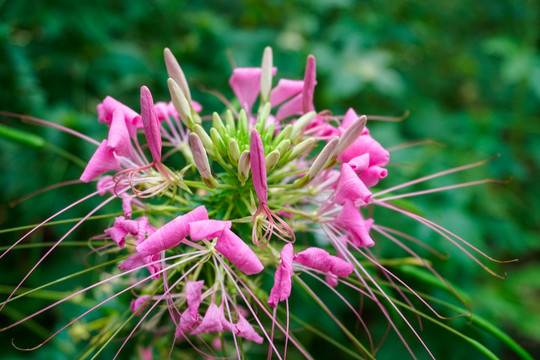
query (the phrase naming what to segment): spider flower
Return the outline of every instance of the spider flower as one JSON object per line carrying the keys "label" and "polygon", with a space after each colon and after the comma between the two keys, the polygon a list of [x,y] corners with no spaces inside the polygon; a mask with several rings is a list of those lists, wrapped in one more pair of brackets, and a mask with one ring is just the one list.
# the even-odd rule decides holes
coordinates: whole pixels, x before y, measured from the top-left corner
{"label": "spider flower", "polygon": [[[102,278],[3,328],[8,330],[76,297],[104,290],[99,302],[68,322],[35,348],[42,346],[76,321],[101,307],[126,308],[122,319],[111,310],[101,312],[107,333],[91,331],[90,350],[96,357],[106,346],[116,347],[117,355],[129,341],[140,341],[148,355],[155,349],[169,357],[242,358],[246,352],[260,355],[260,345],[268,349],[268,357],[286,358],[289,344],[305,358],[313,358],[302,342],[301,332],[289,335],[289,323],[302,321],[289,316],[310,297],[350,340],[356,356],[374,358],[378,344],[387,334],[372,333],[358,309],[367,300],[380,310],[378,315],[403,343],[403,349],[415,357],[398,321],[413,334],[429,356],[435,357],[405,313],[424,311],[442,317],[423,296],[399,277],[394,264],[412,263],[432,273],[459,300],[460,296],[433,268],[430,261],[419,255],[414,247],[419,245],[438,256],[434,248],[400,230],[386,227],[379,210],[391,210],[427,227],[462,251],[489,272],[493,273],[479,258],[494,260],[454,233],[392,201],[486,182],[483,180],[417,192],[395,194],[406,187],[483,164],[479,162],[419,178],[403,184],[384,188],[391,153],[372,136],[366,125],[370,118],[350,108],[342,118],[315,105],[316,61],[310,54],[302,79],[275,79],[279,69],[273,66],[272,49],[265,48],[261,67],[235,67],[229,81],[240,107],[223,97],[225,110],[201,116],[202,107],[192,99],[187,77],[169,49],[164,51],[171,102],[155,102],[147,86],[140,89],[140,114],[108,95],[98,107],[98,122],[108,126],[107,136],[99,142],[67,128],[55,126],[98,146],[80,177],[85,184],[97,180],[97,190],[41,222],[0,255],[0,259],[40,227],[96,195],[104,196],[104,200],[75,224],[30,269],[0,308],[22,296],[14,294],[49,255],[80,225],[101,209],[110,209],[110,222],[90,239],[92,247],[84,261],[100,272]],[[361,327],[349,328],[336,317],[330,302],[323,301],[320,290],[341,303]],[[408,259],[391,258],[378,248],[386,241],[410,255]],[[124,216],[117,216],[113,199],[121,199]],[[132,293],[130,304],[123,299],[126,292]],[[414,308],[417,302],[426,309]]]}

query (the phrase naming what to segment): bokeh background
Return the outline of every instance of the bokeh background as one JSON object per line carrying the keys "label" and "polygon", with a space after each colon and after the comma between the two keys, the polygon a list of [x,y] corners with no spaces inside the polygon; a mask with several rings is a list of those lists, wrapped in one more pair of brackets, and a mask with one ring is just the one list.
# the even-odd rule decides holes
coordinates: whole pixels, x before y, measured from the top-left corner
{"label": "bokeh background", "polygon": [[[469,295],[472,310],[507,332],[534,356],[540,357],[540,186],[540,11],[538,1],[386,1],[321,0],[217,1],[13,1],[0,1],[0,110],[36,116],[66,126],[101,140],[107,130],[96,122],[96,105],[108,94],[138,110],[139,86],[148,85],[157,100],[168,101],[165,67],[162,60],[163,47],[169,47],[178,58],[190,82],[194,98],[203,104],[205,113],[221,109],[221,104],[204,89],[214,89],[232,98],[227,82],[233,66],[258,66],[264,46],[272,46],[279,77],[301,78],[307,54],[314,54],[317,60],[316,108],[340,114],[352,106],[358,113],[398,116],[409,110],[410,116],[402,123],[371,122],[370,129],[384,146],[392,146],[416,140],[432,140],[431,144],[393,152],[387,185],[499,155],[481,168],[433,181],[431,187],[486,178],[504,181],[414,199],[415,206],[429,217],[469,240],[497,259],[519,258],[519,263],[488,266],[509,278],[505,280],[496,279],[430,232],[395,215],[384,220],[385,224],[408,230],[452,256],[436,264],[443,275]],[[0,117],[0,124],[37,135],[50,146],[37,140],[31,145],[0,137],[0,229],[37,223],[91,190],[86,184],[53,191],[13,206],[9,203],[47,185],[78,178],[94,147],[55,130],[26,124],[14,118]],[[9,333],[0,333],[0,358],[71,358],[85,338],[81,328],[63,334],[39,352],[23,353],[11,349],[11,337],[40,338],[81,311],[75,305]],[[471,358],[471,347],[442,329],[428,325],[422,336],[440,359]],[[0,262],[0,290],[2,298],[43,252],[39,248],[14,253]],[[25,286],[33,286],[81,268],[81,250],[59,250]],[[470,328],[465,320],[451,320],[446,323],[472,336],[503,359],[517,358],[510,350],[488,334]],[[2,325],[43,306],[39,298],[8,306],[0,316]],[[69,227],[59,226],[38,231],[29,242],[54,241]],[[70,239],[85,241],[104,226],[95,221],[84,225],[72,235]],[[404,350],[400,342],[389,339],[379,357],[390,358]],[[13,243],[24,232],[0,233],[0,247]],[[85,204],[65,218],[82,215],[98,203]],[[311,349],[318,349],[317,339],[310,339]],[[62,287],[50,296],[61,296]],[[376,327],[378,318],[368,319]],[[420,352],[418,343],[411,346]]]}

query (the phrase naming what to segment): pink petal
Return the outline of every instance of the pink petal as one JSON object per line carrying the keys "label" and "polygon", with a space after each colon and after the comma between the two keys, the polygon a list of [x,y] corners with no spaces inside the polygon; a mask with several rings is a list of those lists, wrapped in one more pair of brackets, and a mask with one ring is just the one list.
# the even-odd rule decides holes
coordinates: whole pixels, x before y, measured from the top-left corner
{"label": "pink petal", "polygon": [[354,244],[360,247],[369,247],[375,244],[369,234],[369,229],[367,225],[371,226],[372,222],[364,221],[363,217],[352,201],[346,201],[342,211],[336,219],[335,221],[337,225],[345,230],[352,239],[351,240]]}
{"label": "pink petal", "polygon": [[187,281],[185,287],[185,294],[186,300],[188,304],[188,308],[192,314],[194,318],[198,318],[198,310],[201,303],[201,298],[202,290],[204,283],[204,279],[199,281]]}
{"label": "pink petal", "polygon": [[199,315],[193,316],[191,312],[187,308],[182,314],[180,318],[180,325],[175,334],[178,337],[180,333],[188,333],[193,329],[196,324],[198,324]]}
{"label": "pink petal", "polygon": [[386,177],[388,172],[386,171],[388,170],[379,166],[375,165],[370,167],[361,173],[359,175],[360,180],[368,187],[376,186],[380,179],[382,179]]}
{"label": "pink petal", "polygon": [[332,274],[327,274],[325,277],[326,282],[331,286],[334,287],[338,285],[338,279],[336,275]]}
{"label": "pink petal", "polygon": [[195,112],[199,113],[201,112],[203,108],[201,104],[196,101],[192,100],[191,102],[191,106]]}
{"label": "pink petal", "polygon": [[161,150],[162,146],[160,129],[160,125],[155,110],[152,96],[149,90],[146,86],[142,86],[140,92],[141,114],[144,130],[147,141],[152,157],[155,162],[161,162]]}
{"label": "pink petal", "polygon": [[330,255],[327,251],[320,248],[314,247],[310,247],[305,250],[293,255],[293,260],[302,264],[310,268],[326,273],[330,271],[332,265],[329,259]]}
{"label": "pink petal", "polygon": [[280,107],[277,112],[275,121],[278,122],[290,116],[297,115],[303,115],[303,99],[302,94],[298,94],[288,101],[282,105]]}
{"label": "pink petal", "polygon": [[348,162],[352,159],[358,156],[368,153],[370,157],[370,161],[369,166],[380,165],[378,166],[383,166],[387,164],[390,156],[388,151],[383,148],[380,144],[369,135],[361,135],[339,156],[339,160],[343,162]]}
{"label": "pink petal", "polygon": [[106,172],[111,170],[120,171],[121,168],[113,152],[113,150],[109,148],[107,140],[103,140],[89,161],[83,173],[80,178],[81,181],[88,183],[96,177]]}
{"label": "pink petal", "polygon": [[150,304],[148,303],[143,307],[140,310],[139,308],[146,302],[149,297],[150,299],[150,295],[142,295],[131,301],[130,306],[132,312],[135,313],[135,316],[142,316],[144,309]]}
{"label": "pink petal", "polygon": [[263,342],[263,338],[258,334],[257,334],[252,326],[243,316],[239,315],[239,319],[238,323],[234,325],[235,333],[239,336],[246,339],[260,344]]}
{"label": "pink petal", "polygon": [[[342,127],[346,129],[347,128],[355,122],[359,117],[359,115],[355,112],[353,108],[349,108],[345,115],[342,123]],[[369,130],[365,126],[361,133],[361,135],[367,135],[369,134]]]}
{"label": "pink petal", "polygon": [[358,177],[349,164],[343,163],[341,167],[341,175],[337,187],[336,186],[335,200],[338,204],[342,204],[348,200],[354,201],[361,199],[364,203],[368,202],[372,195],[370,191]]}
{"label": "pink petal", "polygon": [[104,123],[110,124],[112,120],[114,111],[118,110],[123,114],[130,136],[134,136],[136,127],[137,128],[140,121],[140,117],[138,113],[133,110],[115,99],[109,96],[107,96],[102,103],[97,106],[98,114],[98,121]]}
{"label": "pink petal", "polygon": [[315,59],[313,55],[309,55],[307,61],[304,79],[304,87],[302,93],[303,114],[314,110],[313,99],[314,94],[314,90],[316,83],[316,64]]}
{"label": "pink petal", "polygon": [[199,241],[203,239],[212,239],[221,236],[222,232],[226,229],[230,229],[232,224],[230,221],[208,220],[203,220],[199,221],[194,221],[189,224],[190,234],[191,240],[195,241]]}
{"label": "pink petal", "polygon": [[189,223],[200,220],[208,220],[208,214],[204,206],[200,206],[195,209],[183,215],[179,216],[161,227],[148,237],[146,241],[136,247],[137,252],[146,255],[151,255],[178,245],[189,233]]}
{"label": "pink petal", "polygon": [[135,253],[127,258],[120,264],[119,264],[118,268],[123,271],[129,271],[142,266],[146,264],[144,260],[145,256],[141,254],[137,253]]}
{"label": "pink petal", "polygon": [[158,102],[154,104],[154,110],[157,117],[158,121],[162,122],[163,121],[167,118],[171,116],[169,112],[170,111],[169,104],[164,102]]}
{"label": "pink petal", "polygon": [[146,268],[147,268],[152,276],[152,279],[159,279],[160,277],[159,271],[160,272],[162,268],[160,263],[156,262],[156,261],[160,260],[160,255],[158,254],[153,254],[151,255],[145,256],[143,259],[144,263],[147,264]]}
{"label": "pink petal", "polygon": [[271,91],[270,100],[272,107],[276,106],[286,100],[302,92],[304,85],[304,80],[298,80],[280,79],[276,87]]}
{"label": "pink petal", "polygon": [[260,203],[267,204],[268,200],[267,195],[267,176],[264,150],[261,138],[256,129],[253,129],[251,133],[250,146],[250,158],[252,177],[255,190]]}
{"label": "pink petal", "polygon": [[132,152],[132,147],[130,137],[123,114],[120,109],[114,111],[112,120],[110,126],[108,137],[108,144],[109,148],[113,149],[116,154],[122,156],[126,157],[131,158]]}
{"label": "pink petal", "polygon": [[192,335],[203,334],[201,333],[222,332],[224,330],[221,322],[222,312],[214,303],[211,303],[208,308],[205,315],[202,320],[199,326],[195,330],[191,332]]}
{"label": "pink petal", "polygon": [[276,307],[279,301],[284,301],[290,296],[292,283],[292,270],[293,248],[292,243],[288,243],[282,248],[281,255],[281,261],[275,274],[274,285],[269,296],[268,305],[272,307]]}
{"label": "pink petal", "polygon": [[330,272],[335,275],[341,277],[347,277],[351,274],[354,269],[353,265],[338,257],[331,255],[329,255],[329,260],[331,264],[331,267]]}
{"label": "pink petal", "polygon": [[[235,68],[231,77],[229,83],[240,103],[241,107],[245,109],[248,114],[250,114],[252,106],[257,99],[260,92],[261,68],[244,67],[242,68]],[[277,69],[273,67],[273,76],[276,73]]]}
{"label": "pink petal", "polygon": [[261,272],[264,268],[257,256],[249,246],[240,238],[229,229],[225,229],[222,233],[221,237],[218,240],[215,249],[221,253],[226,258],[235,266],[246,274],[249,275]]}
{"label": "pink petal", "polygon": [[[350,160],[348,163],[350,165],[354,172],[359,173],[368,169],[369,165],[369,154],[363,154],[361,155],[356,157]],[[367,183],[366,186],[368,186]]]}

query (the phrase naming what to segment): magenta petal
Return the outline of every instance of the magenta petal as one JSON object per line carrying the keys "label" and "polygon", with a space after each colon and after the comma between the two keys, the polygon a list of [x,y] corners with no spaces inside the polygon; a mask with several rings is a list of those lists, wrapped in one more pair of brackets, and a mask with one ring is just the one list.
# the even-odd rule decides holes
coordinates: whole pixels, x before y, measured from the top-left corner
{"label": "magenta petal", "polygon": [[230,229],[232,224],[230,221],[210,220],[202,220],[200,221],[194,221],[189,224],[190,234],[191,240],[195,241],[199,241],[203,239],[212,239],[220,236],[224,229]]}
{"label": "magenta petal", "polygon": [[145,256],[141,254],[137,253],[135,253],[127,258],[120,264],[119,264],[118,268],[123,271],[127,271],[132,270],[138,267],[140,267],[146,264],[144,260]]}
{"label": "magenta petal", "polygon": [[222,313],[215,303],[211,303],[208,308],[199,326],[193,331],[190,333],[193,335],[204,333],[219,332],[223,332],[224,329],[221,321]]}
{"label": "magenta petal", "polygon": [[[361,155],[356,157],[350,160],[348,163],[351,167],[354,172],[358,173],[368,169],[369,165],[369,154],[363,154]],[[365,185],[369,187],[367,184]]]}
{"label": "magenta petal", "polygon": [[284,301],[290,296],[292,283],[292,271],[293,247],[291,243],[287,243],[282,249],[281,254],[281,262],[276,271],[274,281],[274,285],[269,296],[268,305],[272,307],[276,307],[279,301]]}
{"label": "magenta petal", "polygon": [[336,224],[346,231],[354,244],[360,247],[369,247],[375,244],[369,234],[369,228],[373,222],[364,221],[363,217],[352,201],[346,201],[342,211],[335,220]]}
{"label": "magenta petal", "polygon": [[368,202],[372,195],[370,191],[358,177],[349,164],[343,163],[341,167],[341,175],[337,187],[336,186],[335,200],[338,204],[342,204],[348,200],[354,201],[361,199],[364,203]]}
{"label": "magenta petal", "polygon": [[304,85],[304,80],[298,80],[280,79],[276,87],[271,91],[270,100],[272,107],[276,106],[286,100],[292,97],[301,93],[303,89]]}
{"label": "magenta petal", "polygon": [[202,290],[204,283],[204,279],[199,281],[187,281],[185,287],[185,294],[186,300],[188,304],[188,308],[194,317],[198,317],[198,310],[201,303],[201,298]]}
{"label": "magenta petal", "polygon": [[179,244],[189,233],[189,223],[201,220],[208,220],[208,214],[204,206],[200,206],[193,210],[172,220],[158,229],[141,244],[136,247],[137,252],[146,255],[154,254],[164,250],[169,249]]}
{"label": "magenta petal", "polygon": [[240,238],[229,229],[225,229],[222,233],[221,237],[218,240],[215,249],[221,253],[226,258],[235,266],[246,274],[249,275],[261,272],[264,267],[252,249]]}
{"label": "magenta petal", "polygon": [[326,282],[331,286],[334,287],[338,285],[338,280],[336,275],[329,273],[331,274],[327,274],[325,277]]}
{"label": "magenta petal", "polygon": [[246,339],[260,344],[263,342],[263,338],[258,334],[257,334],[252,326],[243,316],[239,315],[238,323],[234,325],[235,333],[239,336]]}
{"label": "magenta petal", "polygon": [[366,170],[359,174],[359,179],[368,187],[376,186],[380,179],[386,178],[387,174],[387,169],[383,168],[379,166],[375,165],[368,168]]}
{"label": "magenta petal", "polygon": [[329,257],[330,264],[331,262],[331,267],[330,272],[335,275],[342,277],[347,277],[351,274],[354,269],[353,265],[338,257],[331,255]]}
{"label": "magenta petal", "polygon": [[160,124],[157,117],[151,93],[146,86],[142,86],[140,92],[141,114],[144,130],[147,141],[152,157],[155,162],[161,162],[161,150],[162,146],[160,128]]}
{"label": "magenta petal", "polygon": [[340,155],[339,160],[343,162],[348,162],[355,157],[368,153],[370,156],[370,161],[369,166],[372,166],[376,165],[383,166],[387,164],[389,160],[390,155],[388,151],[383,148],[378,142],[369,135],[361,135]]}
{"label": "magenta petal", "polygon": [[316,83],[316,64],[315,59],[313,55],[309,55],[307,61],[304,80],[304,87],[302,93],[302,104],[303,114],[314,110],[313,99],[314,94],[314,90]]}
{"label": "magenta petal", "polygon": [[108,144],[109,148],[112,148],[117,155],[123,156],[131,158],[131,153],[132,147],[129,133],[126,124],[124,117],[120,109],[114,111],[112,120],[110,126],[108,137]]}
{"label": "magenta petal", "polygon": [[288,101],[281,105],[276,114],[276,123],[290,116],[295,115],[299,115],[303,114],[303,99],[302,94],[298,94]]}
{"label": "magenta petal", "polygon": [[199,315],[198,314],[195,316],[191,313],[189,309],[186,309],[182,314],[180,318],[180,325],[175,334],[177,336],[181,333],[188,333],[193,329],[196,324],[198,324]]}
{"label": "magenta petal", "polygon": [[330,254],[325,250],[320,248],[314,247],[310,247],[305,250],[293,255],[293,260],[313,269],[318,270],[325,273],[330,271],[332,263],[329,260]]}
{"label": "magenta petal", "polygon": [[135,129],[137,128],[137,124],[140,120],[139,114],[130,108],[113,98],[109,96],[107,96],[102,103],[97,106],[98,114],[98,121],[104,123],[110,124],[113,117],[113,113],[117,110],[123,114],[125,122],[129,132],[130,136],[134,137],[135,133]]}
{"label": "magenta petal", "polygon": [[199,113],[201,112],[203,108],[201,104],[196,101],[192,100],[191,102],[191,106],[195,112]]}
{"label": "magenta petal", "polygon": [[144,310],[149,304],[147,303],[144,307],[140,308],[147,300],[151,296],[149,295],[142,295],[131,301],[130,306],[132,312],[135,313],[135,316],[141,316]]}
{"label": "magenta petal", "polygon": [[154,104],[154,110],[158,120],[160,122],[164,121],[167,118],[171,116],[170,111],[169,103],[162,102],[158,102]]}
{"label": "magenta petal", "polygon": [[89,161],[83,173],[80,178],[81,181],[88,183],[96,177],[106,172],[111,170],[120,171],[121,168],[113,152],[113,150],[109,148],[107,140],[103,140]]}
{"label": "magenta petal", "polygon": [[[248,114],[251,114],[251,109],[258,97],[260,92],[261,68],[244,67],[242,68],[235,68],[231,77],[229,83],[240,103],[241,107],[245,109]],[[273,67],[273,74],[275,75],[277,69]]]}
{"label": "magenta petal", "polygon": [[260,203],[267,204],[268,200],[267,195],[267,176],[264,150],[261,138],[256,129],[253,129],[251,133],[250,146],[250,158],[252,177],[255,190]]}

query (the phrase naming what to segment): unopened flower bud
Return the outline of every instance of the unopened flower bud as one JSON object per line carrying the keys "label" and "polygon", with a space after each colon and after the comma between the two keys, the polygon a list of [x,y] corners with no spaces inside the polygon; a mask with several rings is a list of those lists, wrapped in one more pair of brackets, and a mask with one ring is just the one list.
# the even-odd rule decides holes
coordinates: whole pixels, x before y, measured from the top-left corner
{"label": "unopened flower bud", "polygon": [[261,75],[260,89],[262,102],[269,102],[271,88],[272,86],[272,78],[273,56],[271,47],[267,46],[264,50],[261,68],[262,68]]}
{"label": "unopened flower bud", "polygon": [[354,121],[344,132],[339,139],[339,143],[336,149],[334,156],[336,158],[348,148],[361,134],[364,128],[368,118],[364,115]]}
{"label": "unopened flower bud", "polygon": [[185,95],[174,79],[170,78],[167,81],[172,101],[175,108],[178,113],[180,118],[184,125],[190,129],[192,129],[194,123],[191,117],[191,107]]}
{"label": "unopened flower bud", "polygon": [[235,138],[231,138],[230,140],[229,138],[228,149],[228,153],[231,160],[236,165],[238,161],[240,156],[240,151],[238,143]]}
{"label": "unopened flower bud", "polygon": [[290,137],[292,140],[296,139],[310,122],[314,119],[316,115],[316,111],[311,111],[303,115],[293,124],[293,128],[292,133]]}
{"label": "unopened flower bud", "polygon": [[232,135],[236,133],[236,127],[234,117],[232,111],[228,110],[227,110],[225,114],[225,118],[226,124],[227,129],[231,135]]}
{"label": "unopened flower bud", "polygon": [[218,132],[222,133],[225,131],[225,127],[218,113],[214,112],[212,115],[213,121],[213,128],[216,128]]}
{"label": "unopened flower bud", "polygon": [[199,172],[205,184],[211,188],[215,188],[217,182],[213,179],[210,168],[207,155],[201,139],[198,134],[194,133],[189,133],[189,139],[190,145],[193,155],[195,165]]}
{"label": "unopened flower bud", "polygon": [[238,130],[240,134],[245,133],[247,134],[248,132],[248,120],[246,111],[243,109],[241,109],[239,113],[238,120]]}
{"label": "unopened flower bud", "polygon": [[238,165],[238,177],[240,181],[241,181],[243,185],[249,176],[249,173],[251,164],[250,159],[250,151],[248,150],[244,150],[241,154],[239,158]]}
{"label": "unopened flower bud", "polygon": [[174,56],[168,48],[164,48],[164,54],[165,62],[167,70],[169,77],[173,79],[177,83],[184,94],[189,103],[191,101],[191,96],[188,84],[185,76],[179,64]]}
{"label": "unopened flower bud", "polygon": [[277,144],[281,142],[282,140],[287,139],[291,139],[291,135],[293,130],[293,125],[289,124],[286,126],[280,131],[274,140],[274,144]]}
{"label": "unopened flower bud", "polygon": [[290,154],[287,159],[288,160],[292,160],[305,153],[314,145],[316,139],[310,138],[303,141],[297,145],[293,147],[293,148]]}
{"label": "unopened flower bud", "polygon": [[282,141],[277,145],[276,149],[280,151],[281,154],[286,154],[290,147],[291,143],[292,142],[288,139],[286,139]]}
{"label": "unopened flower bud", "polygon": [[209,136],[202,127],[201,125],[195,124],[193,127],[193,132],[195,132],[200,138],[204,147],[209,155],[211,156],[215,156],[214,150],[213,147],[213,143],[210,137]]}
{"label": "unopened flower bud", "polygon": [[210,131],[210,136],[215,147],[221,155],[226,155],[227,151],[225,143],[223,139],[219,133],[216,128],[211,128]]}
{"label": "unopened flower bud", "polygon": [[308,172],[303,178],[296,180],[294,184],[297,187],[301,187],[307,184],[321,172],[325,167],[328,162],[331,161],[334,154],[340,138],[336,136],[323,148],[321,152],[314,161],[311,167]]}
{"label": "unopened flower bud", "polygon": [[275,166],[278,162],[280,158],[280,151],[278,150],[274,150],[268,154],[265,159],[266,165],[266,170],[269,171],[275,167]]}

